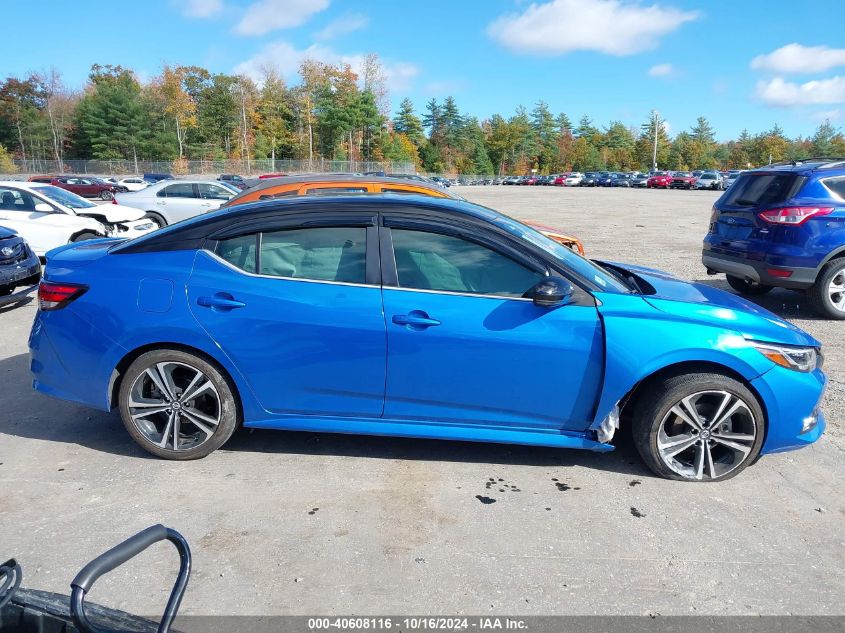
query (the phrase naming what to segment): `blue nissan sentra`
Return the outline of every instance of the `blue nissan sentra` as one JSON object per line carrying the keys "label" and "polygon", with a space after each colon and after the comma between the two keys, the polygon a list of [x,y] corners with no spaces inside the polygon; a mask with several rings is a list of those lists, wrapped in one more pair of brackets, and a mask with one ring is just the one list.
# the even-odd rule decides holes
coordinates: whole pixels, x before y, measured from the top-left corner
{"label": "blue nissan sentra", "polygon": [[107,239],[69,245],[50,251],[30,340],[32,381],[38,391],[107,411],[118,408],[129,434],[145,449],[162,458],[184,460],[204,457],[225,443],[240,424],[246,427],[510,443],[607,451],[620,424],[628,424],[643,462],[658,475],[677,480],[720,481],[736,475],[763,454],[800,448],[820,438],[825,422],[819,407],[825,384],[819,342],[800,329],[739,297],[642,267],[590,261],[503,214],[467,202],[427,197],[385,195],[282,199],[242,205],[182,222],[130,241]]}

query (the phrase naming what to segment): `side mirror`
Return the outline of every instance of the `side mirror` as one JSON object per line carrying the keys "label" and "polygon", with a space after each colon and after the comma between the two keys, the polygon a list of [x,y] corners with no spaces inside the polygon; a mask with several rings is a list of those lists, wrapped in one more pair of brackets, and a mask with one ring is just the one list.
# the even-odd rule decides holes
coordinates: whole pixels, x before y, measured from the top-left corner
{"label": "side mirror", "polygon": [[52,213],[54,210],[52,206],[46,203],[37,203],[34,208],[34,212],[45,213]]}
{"label": "side mirror", "polygon": [[532,299],[534,304],[539,307],[550,308],[562,306],[570,302],[574,290],[570,282],[560,277],[549,277],[540,281],[529,291],[528,296]]}

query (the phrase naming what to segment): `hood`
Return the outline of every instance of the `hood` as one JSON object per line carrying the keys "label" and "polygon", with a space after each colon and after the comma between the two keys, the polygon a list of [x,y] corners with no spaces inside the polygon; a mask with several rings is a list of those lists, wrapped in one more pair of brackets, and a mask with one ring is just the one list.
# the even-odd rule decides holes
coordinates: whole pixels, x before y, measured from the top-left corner
{"label": "hood", "polygon": [[12,230],[2,226],[0,226],[0,239],[6,239],[11,238],[17,236],[16,232]]}
{"label": "hood", "polygon": [[806,332],[762,307],[734,294],[700,283],[683,281],[659,270],[638,266],[607,262],[611,266],[628,271],[651,286],[655,292],[643,294],[642,298],[655,308],[663,312],[687,320],[696,320],[705,324],[718,326],[735,331],[747,338],[763,341],[801,346],[821,346],[819,342]]}
{"label": "hood", "polygon": [[139,220],[145,215],[144,211],[134,208],[118,204],[102,204],[95,208],[75,210],[77,215],[98,219],[104,217],[106,221],[110,223],[127,222]]}

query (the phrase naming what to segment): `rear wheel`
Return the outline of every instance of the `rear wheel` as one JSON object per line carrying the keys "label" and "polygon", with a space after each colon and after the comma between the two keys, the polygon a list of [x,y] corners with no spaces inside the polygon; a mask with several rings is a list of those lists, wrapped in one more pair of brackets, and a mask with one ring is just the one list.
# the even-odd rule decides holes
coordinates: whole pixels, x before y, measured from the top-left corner
{"label": "rear wheel", "polygon": [[845,318],[845,258],[839,258],[830,262],[823,267],[814,285],[808,289],[807,296],[811,306],[819,314],[828,318],[841,320]]}
{"label": "rear wheel", "polygon": [[728,283],[734,290],[743,295],[748,296],[760,296],[765,294],[773,289],[773,287],[749,280],[729,275],[726,275],[726,279]]}
{"label": "rear wheel", "polygon": [[664,478],[687,481],[721,481],[733,477],[755,461],[761,450],[764,434],[764,415],[756,398],[744,384],[721,374],[688,374],[670,378],[650,386],[638,402],[634,414],[632,431],[635,445],[647,466],[654,472]]}
{"label": "rear wheel", "polygon": [[119,406],[125,427],[134,440],[147,451],[157,456],[173,460],[190,460],[204,457],[223,445],[230,437],[237,426],[238,418],[234,387],[218,368],[198,356],[179,350],[164,349],[145,353],[133,362],[122,379],[119,394]]}
{"label": "rear wheel", "polygon": [[108,190],[104,190],[100,192],[100,199],[106,201],[113,199],[114,196],[112,192]]}

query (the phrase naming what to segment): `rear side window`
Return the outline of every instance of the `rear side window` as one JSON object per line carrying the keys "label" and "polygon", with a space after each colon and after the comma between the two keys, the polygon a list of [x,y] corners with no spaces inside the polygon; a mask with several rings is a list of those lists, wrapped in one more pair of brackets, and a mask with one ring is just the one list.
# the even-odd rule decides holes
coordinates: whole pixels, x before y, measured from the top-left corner
{"label": "rear side window", "polygon": [[829,190],[842,199],[845,200],[845,176],[841,177],[824,179],[823,183]]}
{"label": "rear side window", "polygon": [[312,228],[284,230],[236,237],[219,241],[215,250],[219,257],[247,272],[276,277],[363,284],[366,279],[366,229],[362,227],[316,227]]}
{"label": "rear side window", "polygon": [[177,198],[194,198],[196,197],[194,193],[193,184],[187,183],[180,183],[178,184],[174,184],[164,187],[157,195],[158,197]]}
{"label": "rear side window", "polygon": [[766,206],[787,200],[795,195],[804,183],[805,178],[792,173],[782,174],[749,174],[741,174],[724,196],[721,204],[753,207]]}

